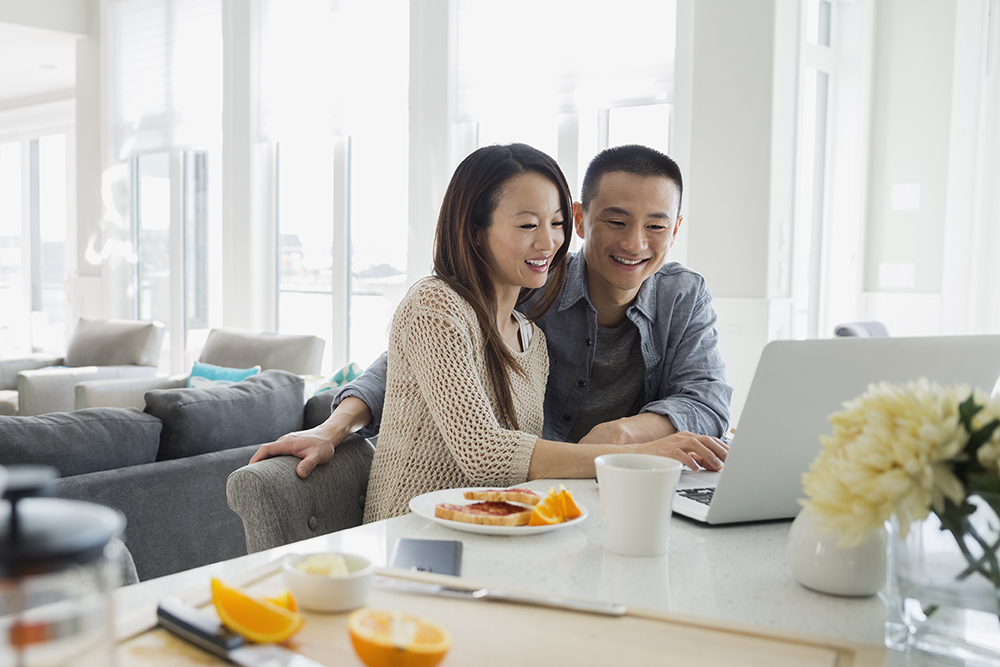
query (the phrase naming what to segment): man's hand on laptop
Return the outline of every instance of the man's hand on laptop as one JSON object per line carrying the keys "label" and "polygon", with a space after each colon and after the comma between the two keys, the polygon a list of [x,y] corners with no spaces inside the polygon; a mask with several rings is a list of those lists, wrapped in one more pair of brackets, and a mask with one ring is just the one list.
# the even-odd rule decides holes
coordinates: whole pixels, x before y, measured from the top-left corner
{"label": "man's hand on laptop", "polygon": [[676,459],[692,470],[705,469],[713,471],[721,470],[729,449],[727,445],[720,439],[708,436],[699,435],[685,431],[681,431],[668,436],[634,446],[633,452],[658,455]]}
{"label": "man's hand on laptop", "polygon": [[579,442],[583,444],[635,444],[644,443],[676,433],[676,429],[670,419],[662,415],[650,412],[636,415],[598,424],[585,436]]}

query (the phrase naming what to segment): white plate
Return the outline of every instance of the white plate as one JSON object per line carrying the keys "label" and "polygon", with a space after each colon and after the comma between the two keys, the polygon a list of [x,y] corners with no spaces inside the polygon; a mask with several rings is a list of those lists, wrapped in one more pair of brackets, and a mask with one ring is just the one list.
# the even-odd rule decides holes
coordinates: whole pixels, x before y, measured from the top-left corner
{"label": "white plate", "polygon": [[582,512],[581,516],[575,519],[557,524],[538,526],[502,526],[474,524],[440,518],[435,516],[435,506],[440,503],[467,504],[476,501],[470,501],[464,498],[464,491],[494,489],[499,487],[447,489],[423,494],[410,500],[409,507],[413,512],[429,520],[456,530],[474,533],[497,535],[530,535],[548,532],[575,525],[585,520],[588,515],[587,507],[579,506]]}

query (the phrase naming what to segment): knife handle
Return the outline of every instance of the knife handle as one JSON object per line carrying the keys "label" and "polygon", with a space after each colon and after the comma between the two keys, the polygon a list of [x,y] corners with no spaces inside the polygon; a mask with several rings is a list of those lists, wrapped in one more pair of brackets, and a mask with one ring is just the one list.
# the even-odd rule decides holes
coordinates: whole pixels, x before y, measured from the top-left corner
{"label": "knife handle", "polygon": [[240,647],[245,643],[243,637],[227,629],[213,616],[203,612],[175,597],[168,597],[161,601],[157,609],[157,616],[162,626],[182,638],[222,658],[228,658],[231,651]]}
{"label": "knife handle", "polygon": [[614,616],[621,616],[627,614],[627,609],[624,605],[596,600],[586,600],[541,594],[521,594],[501,589],[487,588],[472,592],[473,597],[501,601],[551,607]]}

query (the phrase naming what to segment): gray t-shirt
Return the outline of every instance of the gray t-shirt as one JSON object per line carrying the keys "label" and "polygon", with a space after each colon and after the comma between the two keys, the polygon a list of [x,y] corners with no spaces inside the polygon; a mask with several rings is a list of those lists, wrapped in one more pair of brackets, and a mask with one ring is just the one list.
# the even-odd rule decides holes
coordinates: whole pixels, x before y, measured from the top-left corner
{"label": "gray t-shirt", "polygon": [[644,380],[644,366],[639,343],[639,333],[637,327],[627,319],[621,326],[609,328],[598,325],[595,354],[587,384],[587,392],[575,423],[567,436],[567,442],[575,443],[588,434],[593,427],[601,423],[637,414],[645,403]]}

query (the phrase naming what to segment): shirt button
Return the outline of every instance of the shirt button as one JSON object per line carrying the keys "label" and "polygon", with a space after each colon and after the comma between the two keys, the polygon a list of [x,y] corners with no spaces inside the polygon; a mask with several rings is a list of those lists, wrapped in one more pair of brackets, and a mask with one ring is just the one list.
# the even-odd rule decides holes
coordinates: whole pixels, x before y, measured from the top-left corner
{"label": "shirt button", "polygon": [[592,345],[592,339],[589,338],[585,340],[585,343],[588,347]]}
{"label": "shirt button", "polygon": [[582,388],[583,386],[584,388],[587,384],[588,383],[584,380],[579,380],[578,382],[578,386]]}
{"label": "shirt button", "polygon": [[572,416],[571,415],[567,413],[562,416],[563,421],[567,422],[571,420],[572,418]]}

